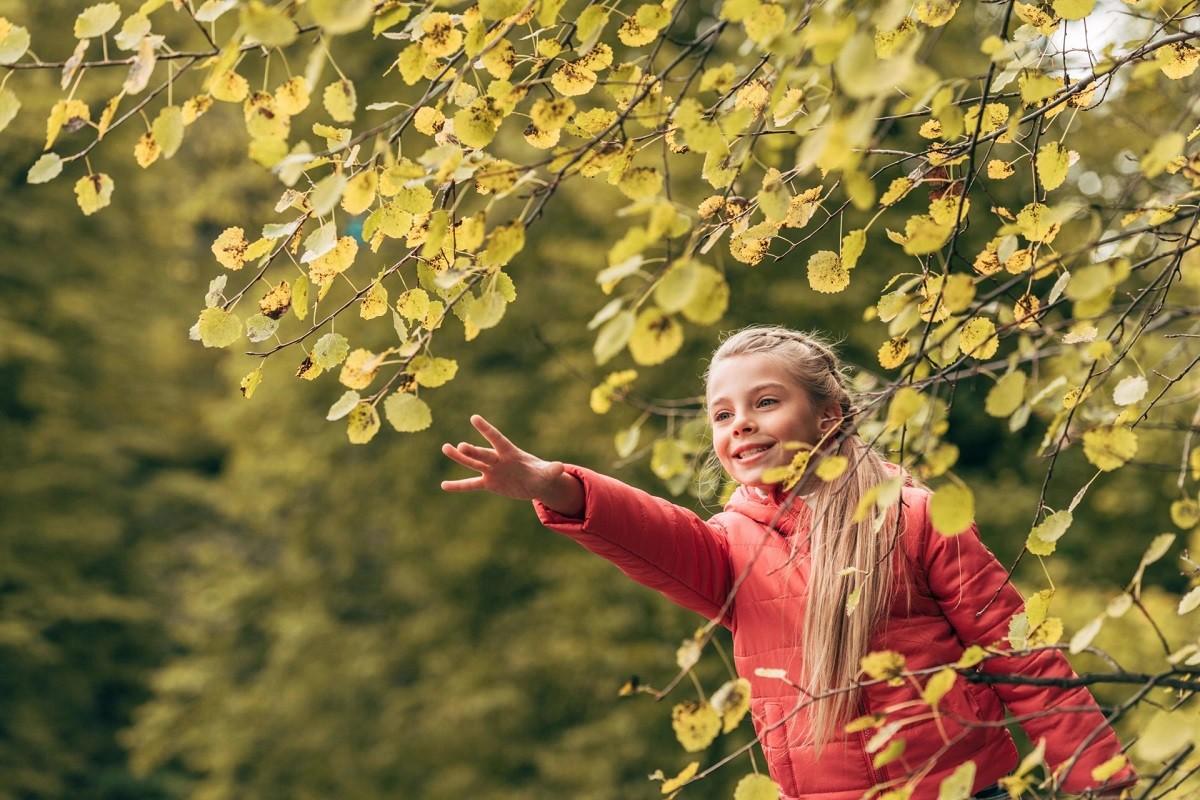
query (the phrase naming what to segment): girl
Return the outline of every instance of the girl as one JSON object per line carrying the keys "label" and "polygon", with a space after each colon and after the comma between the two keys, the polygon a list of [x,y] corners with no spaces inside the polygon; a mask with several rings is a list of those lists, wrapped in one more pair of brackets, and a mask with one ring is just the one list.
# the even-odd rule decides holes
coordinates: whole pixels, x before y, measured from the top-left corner
{"label": "girl", "polygon": [[[706,521],[691,511],[587,468],[539,458],[521,450],[478,414],[470,420],[492,447],[443,444],[442,453],[480,476],[441,482],[445,491],[483,490],[531,502],[541,523],[611,561],[635,580],[732,630],[736,671],[751,683],[751,715],[771,773],[786,799],[858,800],[872,788],[910,790],[914,800],[937,799],[941,782],[967,760],[975,763],[972,791],[976,797],[998,796],[997,780],[1015,769],[1019,755],[1004,722],[1004,707],[1017,716],[1032,742],[1045,741],[1045,760],[1056,772],[1056,786],[1072,794],[1091,790],[1113,796],[1138,778],[1128,763],[1106,781],[1093,780],[1092,769],[1122,752],[1116,738],[1086,687],[969,682],[958,676],[934,707],[922,700],[922,679],[867,680],[859,660],[870,652],[892,651],[904,657],[893,669],[924,670],[956,663],[970,644],[1003,646],[1011,617],[1025,606],[1003,567],[980,541],[976,525],[954,537],[940,536],[927,521],[929,492],[856,435],[833,436],[856,411],[837,355],[820,337],[775,326],[756,326],[727,337],[713,355],[705,375],[705,407],[715,458],[738,485],[723,511]],[[804,500],[790,500],[779,484],[762,480],[766,470],[791,464],[796,441],[813,447],[813,458],[844,455],[851,466],[832,482],[804,477],[796,488]],[[985,673],[1072,679],[1076,673],[1058,650],[1042,650],[1024,657],[988,657],[977,669]],[[846,722],[871,713],[901,725],[892,738],[905,741],[901,757],[875,768],[867,744],[875,730],[845,731]],[[897,475],[905,479],[899,500],[877,518],[854,519],[859,500],[873,487]],[[757,675],[759,668],[785,671],[787,681]],[[999,587],[999,597],[981,611]]]}

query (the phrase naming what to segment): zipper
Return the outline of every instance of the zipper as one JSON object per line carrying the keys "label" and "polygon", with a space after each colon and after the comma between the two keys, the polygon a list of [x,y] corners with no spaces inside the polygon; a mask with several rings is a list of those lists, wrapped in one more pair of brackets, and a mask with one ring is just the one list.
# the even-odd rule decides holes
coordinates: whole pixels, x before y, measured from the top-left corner
{"label": "zipper", "polygon": [[[868,743],[865,731],[861,730],[857,732],[866,764],[868,776],[871,781],[871,785],[874,786],[879,784],[886,780],[886,769],[882,778],[874,765],[871,754],[867,752],[867,745]],[[867,704],[865,696],[865,689],[860,689],[860,706],[864,716],[870,713]]]}

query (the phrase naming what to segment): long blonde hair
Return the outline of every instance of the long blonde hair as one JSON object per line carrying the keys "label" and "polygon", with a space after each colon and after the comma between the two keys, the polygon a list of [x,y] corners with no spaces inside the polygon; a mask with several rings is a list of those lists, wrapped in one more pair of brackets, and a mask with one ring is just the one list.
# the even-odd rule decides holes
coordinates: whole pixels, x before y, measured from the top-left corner
{"label": "long blonde hair", "polygon": [[[811,705],[805,743],[814,746],[818,755],[826,743],[837,736],[846,722],[862,714],[858,683],[861,657],[869,652],[870,642],[879,624],[887,619],[895,584],[893,564],[906,576],[906,559],[892,555],[904,549],[898,546],[902,519],[898,502],[886,508],[881,526],[871,513],[856,523],[851,520],[862,496],[892,476],[882,456],[853,431],[833,441],[826,453],[847,456],[850,466],[839,478],[828,482],[817,480],[804,500],[813,510],[808,536],[809,580],[801,643],[803,656],[801,683],[818,701]],[[740,329],[724,339],[712,356],[703,376],[706,389],[715,363],[737,355],[765,353],[779,358],[796,383],[807,391],[814,409],[824,409],[835,403],[843,412],[842,431],[847,431],[858,409],[843,367],[833,347],[819,335],[778,326],[759,325]],[[860,588],[857,606],[848,614],[847,600],[857,584]],[[901,577],[908,598],[909,582]],[[845,574],[847,566],[859,571]],[[716,460],[715,452],[710,455],[710,464]]]}

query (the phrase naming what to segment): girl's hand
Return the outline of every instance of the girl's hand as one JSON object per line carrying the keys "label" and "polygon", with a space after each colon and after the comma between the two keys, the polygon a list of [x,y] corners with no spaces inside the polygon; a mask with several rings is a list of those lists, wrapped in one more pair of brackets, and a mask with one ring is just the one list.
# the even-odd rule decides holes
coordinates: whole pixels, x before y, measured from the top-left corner
{"label": "girl's hand", "polygon": [[482,473],[477,477],[440,482],[443,490],[454,492],[484,490],[516,499],[527,500],[552,497],[561,492],[561,479],[564,473],[563,462],[546,461],[518,448],[497,429],[478,414],[470,416],[471,423],[492,445],[491,449],[463,442],[456,447],[448,443],[443,444],[442,453],[462,465]]}

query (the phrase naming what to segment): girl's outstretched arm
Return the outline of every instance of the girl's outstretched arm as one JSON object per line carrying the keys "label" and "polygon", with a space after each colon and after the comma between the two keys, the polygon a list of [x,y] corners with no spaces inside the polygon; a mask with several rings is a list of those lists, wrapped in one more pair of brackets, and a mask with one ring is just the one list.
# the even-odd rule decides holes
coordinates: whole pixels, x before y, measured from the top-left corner
{"label": "girl's outstretched arm", "polygon": [[[635,580],[666,595],[669,599],[710,619],[718,618],[732,585],[732,572],[726,535],[717,523],[704,521],[692,511],[597,472],[576,465],[544,460],[518,449],[501,432],[477,414],[470,421],[493,447],[489,449],[462,442],[457,447],[444,443],[442,452],[462,465],[481,473],[478,477],[441,482],[446,491],[485,490],[513,498],[530,500],[542,524],[575,540],[584,547],[610,561]],[[732,626],[732,611],[721,622]]]}
{"label": "girl's outstretched arm", "polygon": [[447,443],[442,446],[443,453],[462,465],[480,472],[478,477],[441,482],[442,490],[456,492],[484,490],[520,500],[539,499],[552,509],[569,516],[581,514],[583,506],[583,490],[576,479],[565,473],[561,462],[546,461],[518,448],[494,426],[479,415],[472,415],[471,422],[492,445],[491,449],[463,442],[456,447]]}
{"label": "girl's outstretched arm", "polygon": [[[921,553],[929,588],[964,645],[990,645],[1007,637],[1010,618],[1024,610],[1024,599],[1008,579],[1007,571],[980,539],[976,523],[956,536],[942,536],[929,525],[927,508],[921,538]],[[1060,789],[1073,793],[1083,793],[1086,788],[1107,795],[1135,782],[1138,775],[1128,763],[1104,783],[1091,778],[1092,769],[1122,752],[1120,744],[1088,688],[1004,683],[996,683],[991,686],[1014,716],[1029,717],[1020,723],[1032,742],[1046,738],[1045,760],[1054,770],[1066,764],[1080,743],[1090,736],[1090,742],[1068,773],[1057,778]],[[984,660],[980,671],[1001,675],[1073,679],[1077,674],[1059,650],[1042,650],[1024,657],[995,657]],[[1000,593],[984,613],[979,613],[999,587]],[[1086,708],[1053,714],[1054,707]]]}

